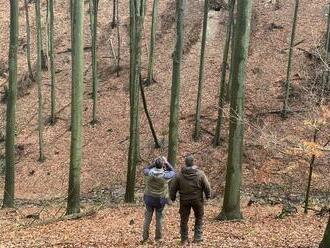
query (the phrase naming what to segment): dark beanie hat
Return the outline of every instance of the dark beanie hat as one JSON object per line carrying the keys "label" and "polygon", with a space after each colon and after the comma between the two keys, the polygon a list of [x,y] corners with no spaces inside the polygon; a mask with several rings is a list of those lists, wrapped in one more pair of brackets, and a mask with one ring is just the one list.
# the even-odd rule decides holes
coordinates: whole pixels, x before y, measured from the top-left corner
{"label": "dark beanie hat", "polygon": [[185,157],[185,163],[187,167],[189,167],[193,166],[194,160],[192,156],[190,155],[189,155]]}
{"label": "dark beanie hat", "polygon": [[161,169],[162,168],[164,164],[163,159],[159,158],[158,157],[155,161],[155,166],[157,169]]}

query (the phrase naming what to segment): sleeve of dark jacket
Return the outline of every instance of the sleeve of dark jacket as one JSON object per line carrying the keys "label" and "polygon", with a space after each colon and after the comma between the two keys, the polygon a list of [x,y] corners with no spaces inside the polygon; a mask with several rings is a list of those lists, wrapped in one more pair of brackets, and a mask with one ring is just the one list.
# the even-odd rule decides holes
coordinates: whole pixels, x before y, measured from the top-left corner
{"label": "sleeve of dark jacket", "polygon": [[176,196],[178,189],[179,191],[178,184],[179,186],[178,179],[179,181],[178,175],[174,178],[170,184],[170,198],[173,202],[176,200]]}
{"label": "sleeve of dark jacket", "polygon": [[202,188],[205,195],[206,199],[210,199],[211,195],[211,187],[209,182],[204,172],[202,172],[202,178],[201,176],[202,184]]}

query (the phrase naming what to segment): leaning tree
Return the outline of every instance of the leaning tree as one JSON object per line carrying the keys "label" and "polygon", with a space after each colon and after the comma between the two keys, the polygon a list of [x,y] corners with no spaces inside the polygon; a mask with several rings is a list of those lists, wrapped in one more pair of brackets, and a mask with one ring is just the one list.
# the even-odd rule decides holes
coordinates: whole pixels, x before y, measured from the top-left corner
{"label": "leaning tree", "polygon": [[15,137],[16,115],[17,86],[17,59],[18,37],[19,15],[18,0],[10,0],[10,36],[9,59],[8,63],[9,65],[9,77],[8,98],[7,102],[6,123],[5,153],[5,182],[4,191],[3,208],[14,207],[15,179]]}
{"label": "leaning tree", "polygon": [[248,52],[250,33],[251,12],[252,6],[252,0],[240,0],[237,4],[237,22],[235,28],[233,61],[232,65],[233,67],[230,111],[230,126],[229,139],[228,156],[225,189],[223,207],[221,212],[218,217],[220,220],[235,219],[241,219],[242,215],[240,209],[240,195],[241,175],[243,151],[244,119],[244,106],[246,67]]}

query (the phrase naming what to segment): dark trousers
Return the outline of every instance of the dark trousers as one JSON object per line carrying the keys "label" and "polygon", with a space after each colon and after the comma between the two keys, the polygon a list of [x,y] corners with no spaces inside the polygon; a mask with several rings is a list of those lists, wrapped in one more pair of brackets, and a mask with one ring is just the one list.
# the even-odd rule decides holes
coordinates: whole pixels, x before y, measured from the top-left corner
{"label": "dark trousers", "polygon": [[204,207],[203,200],[201,199],[196,199],[194,200],[181,200],[180,203],[180,218],[181,216],[180,227],[181,241],[184,241],[188,239],[188,225],[189,217],[191,209],[193,209],[195,217],[195,225],[194,236],[194,240],[202,240],[202,229],[203,225]]}
{"label": "dark trousers", "polygon": [[155,239],[158,240],[162,239],[162,230],[163,218],[163,214],[164,206],[159,208],[149,207],[151,206],[146,205],[145,215],[143,227],[143,241],[144,241],[148,240],[149,236],[149,228],[152,220],[153,212],[155,212],[156,216],[156,222]]}

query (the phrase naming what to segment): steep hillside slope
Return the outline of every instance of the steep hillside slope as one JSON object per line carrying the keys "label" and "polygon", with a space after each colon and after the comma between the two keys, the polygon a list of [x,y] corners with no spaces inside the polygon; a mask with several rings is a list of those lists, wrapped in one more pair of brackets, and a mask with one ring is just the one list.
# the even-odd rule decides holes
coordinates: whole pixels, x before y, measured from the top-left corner
{"label": "steep hillside slope", "polygon": [[[281,109],[282,103],[283,82],[285,78],[287,59],[288,38],[290,34],[293,5],[292,1],[280,1],[280,8],[276,9],[268,0],[254,1],[254,13],[249,62],[247,71],[246,102],[246,129],[243,190],[251,193],[270,188],[278,194],[303,193],[307,176],[308,157],[296,157],[286,153],[290,140],[296,145],[311,138],[312,132],[303,125],[309,115],[299,112],[283,121],[278,114],[270,113]],[[110,38],[116,45],[116,32],[110,28],[112,6],[110,1],[100,1],[99,36],[99,68],[100,80],[98,112],[100,123],[93,128],[89,123],[91,116],[91,54],[86,48],[85,59],[84,143],[82,173],[82,193],[88,196],[90,192],[118,191],[120,196],[126,179],[126,173],[129,127],[128,66],[128,10],[126,2],[122,2],[120,7],[122,42],[122,69],[118,78],[113,72],[113,61],[110,57]],[[30,87],[25,95],[19,99],[17,117],[17,142],[20,146],[20,159],[17,165],[17,198],[34,200],[58,197],[63,199],[66,195],[69,159],[70,87],[70,54],[67,50],[70,45],[69,11],[68,1],[58,0],[55,5],[56,17],[55,23],[57,94],[57,106],[59,120],[55,126],[47,126],[45,130],[46,160],[43,164],[37,162],[37,129],[36,118],[37,98],[36,87]],[[200,142],[193,142],[191,137],[197,87],[202,3],[188,0],[186,19],[186,36],[184,62],[182,69],[181,107],[179,161],[181,164],[184,154],[191,153],[210,176],[216,195],[222,195],[225,174],[227,129],[222,133],[225,142],[222,147],[215,149],[210,145],[215,126],[217,107],[217,96],[226,19],[225,11],[210,12],[210,23],[207,50],[205,85],[202,103],[202,115],[203,137]],[[158,154],[166,155],[172,59],[171,55],[175,38],[174,5],[167,1],[160,1],[160,29],[157,42],[155,77],[158,83],[146,88],[147,99],[157,132],[165,144],[164,149],[154,150],[152,140],[145,116],[141,113],[141,161],[139,169]],[[323,37],[326,23],[323,13],[326,0],[302,0],[301,4],[296,41],[303,41],[298,47],[308,51],[314,49]],[[308,109],[307,94],[304,90],[307,78],[303,67],[306,63],[306,57],[303,51],[295,50],[293,67],[294,87],[294,96],[290,104],[294,110]],[[9,3],[3,0],[0,4],[0,46],[0,61],[6,62],[8,49]],[[313,188],[318,189],[315,193],[327,194],[329,178],[329,158],[325,157],[318,160]],[[24,11],[21,7],[20,16],[20,36],[19,72],[22,76],[27,69],[23,47],[25,43]],[[148,0],[143,47],[143,72],[145,76],[149,30],[151,18],[151,2]],[[48,73],[44,73],[43,87],[44,99],[44,115],[48,117],[50,110],[49,102],[50,86]],[[86,1],[85,36],[85,47],[90,45],[88,6]],[[329,128],[320,134],[320,142],[324,144]],[[138,188],[143,188],[141,172],[138,172]],[[6,83],[6,74],[0,80],[2,86]],[[30,4],[31,18],[34,18],[33,5]],[[0,178],[0,188],[3,188],[3,179]],[[275,23],[280,29],[273,29]],[[32,36],[36,30],[32,26]],[[227,117],[225,126],[229,126]],[[4,124],[4,113],[1,118]]]}

